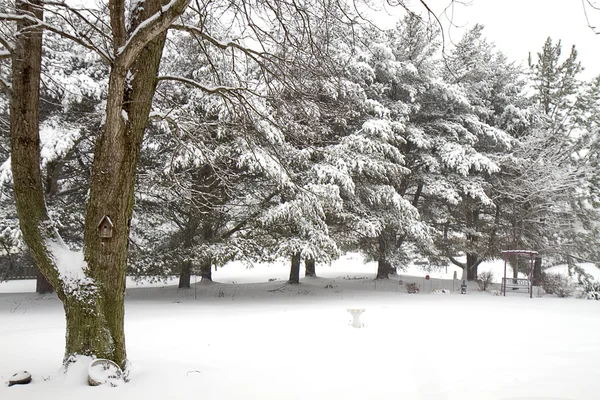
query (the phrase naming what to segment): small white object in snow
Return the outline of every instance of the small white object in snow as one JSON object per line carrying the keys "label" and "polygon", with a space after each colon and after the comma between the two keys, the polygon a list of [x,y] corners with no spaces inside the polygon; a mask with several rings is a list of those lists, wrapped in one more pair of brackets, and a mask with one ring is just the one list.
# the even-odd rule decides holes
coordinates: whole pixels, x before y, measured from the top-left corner
{"label": "small white object in snow", "polygon": [[450,292],[450,290],[445,288],[441,289],[435,290],[431,293],[436,294],[449,294]]}
{"label": "small white object in snow", "polygon": [[353,319],[352,326],[356,328],[360,328],[362,327],[362,323],[360,321],[360,315],[366,310],[364,309],[350,309],[346,310],[353,316]]}
{"label": "small white object in snow", "polygon": [[88,381],[90,386],[97,386],[107,384],[113,387],[119,386],[119,384],[123,382],[123,374],[121,369],[117,364],[110,360],[104,359],[95,359],[90,365],[88,369]]}
{"label": "small white object in snow", "polygon": [[26,371],[21,371],[23,372],[14,373],[9,380],[8,385],[9,387],[14,385],[21,384],[26,384],[30,383],[32,379],[30,373]]}

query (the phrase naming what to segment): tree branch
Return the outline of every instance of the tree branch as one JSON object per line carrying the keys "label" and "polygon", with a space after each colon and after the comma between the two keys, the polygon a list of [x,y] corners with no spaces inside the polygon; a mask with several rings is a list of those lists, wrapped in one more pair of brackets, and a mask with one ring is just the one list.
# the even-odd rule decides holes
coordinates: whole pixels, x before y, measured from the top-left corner
{"label": "tree branch", "polygon": [[95,52],[108,63],[110,64],[112,60],[110,56],[102,50],[100,49],[87,37],[81,38],[66,32],[63,30],[41,20],[30,14],[23,14],[23,15],[4,13],[0,13],[0,21],[29,21],[35,25],[28,26],[27,29],[31,29],[39,27],[43,28],[75,42],[86,48]]}
{"label": "tree branch", "polygon": [[249,89],[241,87],[237,87],[217,86],[213,87],[205,86],[193,80],[181,77],[166,75],[157,77],[158,82],[167,80],[176,81],[190,85],[195,87],[201,90],[206,93],[213,94],[219,94],[236,92],[245,91],[249,91]]}
{"label": "tree branch", "polygon": [[447,254],[448,259],[455,265],[463,269],[467,268],[466,267],[466,263],[464,263],[460,262],[453,257],[454,256],[448,255]]}
{"label": "tree branch", "polygon": [[134,61],[145,46],[158,35],[165,31],[171,25],[173,21],[183,13],[191,0],[171,0],[167,5],[163,6],[161,10],[145,20],[134,30],[129,38],[117,51],[117,60],[121,63],[124,68],[129,68]]}

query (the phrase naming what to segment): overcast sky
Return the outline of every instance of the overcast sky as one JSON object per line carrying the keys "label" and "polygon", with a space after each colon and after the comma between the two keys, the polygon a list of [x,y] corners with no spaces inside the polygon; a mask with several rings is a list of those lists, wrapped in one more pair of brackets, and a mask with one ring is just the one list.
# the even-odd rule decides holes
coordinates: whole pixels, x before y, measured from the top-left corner
{"label": "overcast sky", "polygon": [[[455,2],[453,16],[452,9],[447,10],[447,15],[453,19],[455,27],[450,26],[447,18],[441,17],[447,40],[457,42],[465,29],[479,22],[485,26],[484,32],[487,38],[512,60],[526,63],[529,51],[534,57],[540,51],[547,37],[551,36],[555,41],[561,39],[563,44],[563,54],[567,54],[574,43],[579,53],[579,59],[585,68],[584,77],[590,79],[600,74],[600,35],[596,35],[588,25],[581,0],[464,0]],[[449,0],[424,0],[438,15],[452,2]],[[587,10],[592,24],[596,24],[600,32],[600,10],[594,10],[588,6]],[[422,10],[419,0],[410,0],[412,10]],[[599,7],[600,0],[590,0]],[[464,5],[459,3],[470,3],[470,5]]]}

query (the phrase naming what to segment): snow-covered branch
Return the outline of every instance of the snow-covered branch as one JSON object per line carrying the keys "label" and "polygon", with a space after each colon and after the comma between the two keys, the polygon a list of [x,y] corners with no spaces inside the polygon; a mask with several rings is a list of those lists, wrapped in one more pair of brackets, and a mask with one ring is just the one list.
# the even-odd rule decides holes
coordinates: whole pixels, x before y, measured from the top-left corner
{"label": "snow-covered branch", "polygon": [[117,58],[121,61],[124,68],[128,68],[134,61],[145,46],[158,35],[165,31],[173,22],[177,18],[182,14],[189,4],[190,0],[172,0],[160,9],[161,10],[142,22],[132,33],[125,43],[117,49]]}

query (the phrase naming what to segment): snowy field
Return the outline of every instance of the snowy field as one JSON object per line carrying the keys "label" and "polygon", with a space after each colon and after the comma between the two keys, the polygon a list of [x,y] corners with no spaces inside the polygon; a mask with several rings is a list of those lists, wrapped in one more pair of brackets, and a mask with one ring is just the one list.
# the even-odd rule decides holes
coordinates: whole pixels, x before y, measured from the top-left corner
{"label": "snowy field", "polygon": [[[34,382],[25,386],[0,386],[0,399],[195,399],[350,399],[597,400],[600,396],[600,301],[545,296],[531,299],[525,294],[511,293],[504,297],[481,293],[470,285],[467,296],[458,294],[458,282],[452,282],[453,268],[429,273],[434,279],[425,282],[423,271],[415,267],[388,282],[374,282],[375,265],[359,263],[356,257],[349,257],[328,267],[317,267],[318,278],[305,278],[300,285],[285,285],[287,266],[259,266],[251,270],[235,264],[213,272],[216,282],[182,290],[162,284],[138,285],[130,281],[126,306],[126,333],[131,370],[130,383],[115,388],[86,386],[86,366],[73,366],[66,375],[60,369],[64,343],[64,318],[61,304],[54,295],[40,296],[33,293],[33,281],[0,283],[0,381],[5,383],[12,374],[24,369],[32,373]],[[365,308],[362,329],[352,328],[347,308]],[[420,294],[408,294],[398,280],[420,284]],[[454,284],[456,292],[436,295],[432,292],[443,287],[451,290]],[[501,262],[482,267],[500,274]]]}

